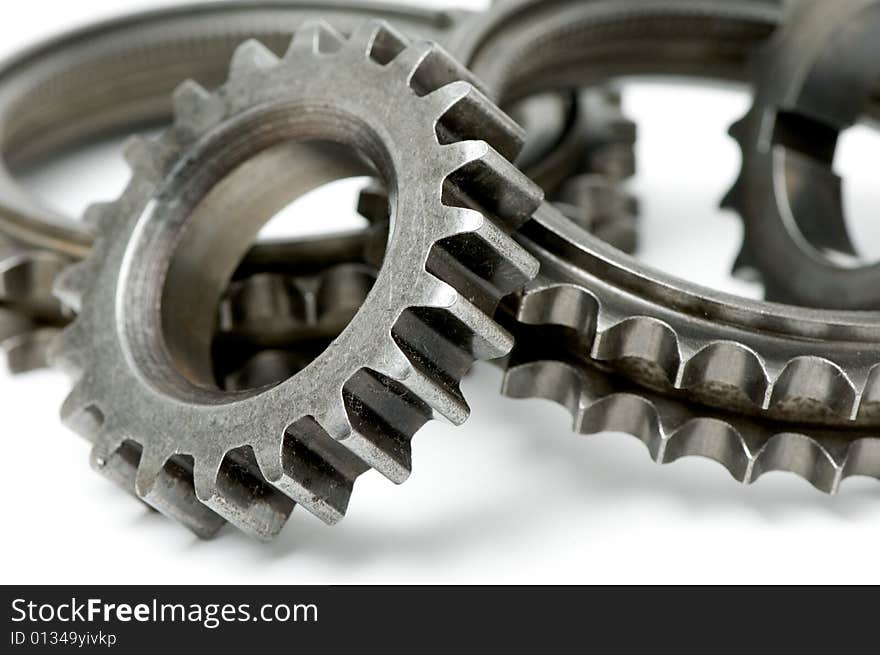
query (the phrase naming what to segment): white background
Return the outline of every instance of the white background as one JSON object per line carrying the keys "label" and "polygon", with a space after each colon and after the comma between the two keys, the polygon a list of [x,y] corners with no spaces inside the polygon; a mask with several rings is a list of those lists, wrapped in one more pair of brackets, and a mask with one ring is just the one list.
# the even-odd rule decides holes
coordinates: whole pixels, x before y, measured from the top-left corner
{"label": "white background", "polygon": [[[572,437],[566,412],[544,401],[512,401],[499,397],[500,373],[484,363],[462,385],[474,411],[470,421],[460,430],[434,422],[421,431],[414,442],[414,474],[399,488],[370,472],[358,481],[346,520],[332,529],[298,509],[277,541],[263,546],[227,528],[215,541],[204,542],[139,504],[89,469],[87,443],[60,426],[56,411],[69,385],[60,373],[40,372],[14,379],[0,371],[0,433],[3,439],[2,498],[3,539],[0,543],[0,583],[185,583],[648,582],[880,582],[877,547],[880,536],[880,485],[874,480],[847,480],[839,497],[827,497],[790,474],[769,474],[750,487],[739,486],[719,465],[694,458],[663,467],[652,464],[642,443],[625,436]],[[747,109],[748,97],[739,89],[653,81],[626,85],[625,110],[640,123],[639,174],[631,186],[642,200],[643,258],[655,265],[709,285],[755,296],[761,289],[729,279],[728,270],[742,232],[736,215],[716,209],[718,201],[735,176],[740,155],[725,129]],[[89,201],[116,196],[127,177],[114,143],[64,160],[28,178],[29,187],[66,211],[79,213]],[[0,27],[0,51],[5,55],[38,38],[121,11],[113,0],[80,0],[74,3],[30,0],[6,11]],[[877,169],[880,138],[864,129],[843,143],[837,168],[847,174],[847,202],[861,221],[853,227],[867,254],[880,255],[880,233],[865,207],[878,207],[878,190],[867,181]],[[309,215],[350,214],[350,185],[339,193],[318,195],[298,204],[294,212],[305,222]],[[167,4],[136,2],[126,9]],[[458,6],[480,7],[484,3],[459,1]]]}

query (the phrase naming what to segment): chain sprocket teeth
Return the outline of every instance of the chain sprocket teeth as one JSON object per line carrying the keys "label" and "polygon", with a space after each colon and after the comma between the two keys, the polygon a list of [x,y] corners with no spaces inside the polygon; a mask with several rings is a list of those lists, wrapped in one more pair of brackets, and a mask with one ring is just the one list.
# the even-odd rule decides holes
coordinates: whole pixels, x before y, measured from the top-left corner
{"label": "chain sprocket teeth", "polygon": [[628,434],[644,442],[653,458],[659,464],[669,463],[688,456],[700,456],[719,462],[736,480],[748,484],[770,471],[785,471],[797,474],[821,491],[832,494],[837,492],[843,479],[855,475],[880,477],[880,439],[868,433],[861,433],[849,441],[838,433],[803,428],[795,424],[756,422],[745,417],[723,416],[687,403],[649,392],[629,389],[629,385],[611,381],[608,375],[584,365],[572,365],[558,360],[542,359],[519,361],[514,357],[504,376],[503,393],[512,399],[542,398],[560,404],[572,414],[574,432],[584,436],[608,432]]}
{"label": "chain sprocket teeth", "polygon": [[[65,420],[97,443],[104,472],[160,511],[182,522],[202,536],[212,535],[224,520],[263,540],[276,535],[296,502],[330,524],[345,514],[355,478],[371,467],[397,483],[406,479],[412,467],[411,438],[425,422],[440,415],[459,424],[469,413],[457,383],[476,357],[496,357],[511,350],[512,338],[490,319],[499,300],[537,273],[537,262],[507,235],[528,219],[541,200],[540,191],[490,146],[513,151],[522,140],[522,131],[493,109],[486,98],[452,79],[464,73],[443,50],[434,46],[413,45],[385,24],[371,24],[358,30],[338,47],[326,45],[342,38],[324,27],[312,26],[295,38],[286,58],[291,61],[304,56],[369,58],[393,75],[401,76],[423,106],[431,108],[442,178],[436,193],[438,218],[433,245],[426,254],[424,273],[407,286],[425,301],[402,311],[390,330],[388,343],[380,346],[342,386],[338,403],[278,429],[279,437],[219,450],[182,453],[149,434],[123,439],[117,435],[131,433],[100,412],[94,386],[87,355],[94,339],[84,312],[58,341],[58,359],[72,367],[77,382],[65,408]],[[123,213],[149,197],[175,163],[176,154],[214,128],[219,120],[247,108],[254,98],[245,91],[260,76],[269,76],[284,63],[253,41],[237,50],[228,83],[212,95],[191,84],[178,91],[175,102],[178,114],[174,128],[157,142],[139,141],[127,150],[134,177],[125,196],[101,216]],[[470,111],[487,122],[489,144],[465,140],[473,136],[465,114]],[[102,250],[119,257],[116,247],[99,239],[90,260],[99,261]],[[93,270],[71,273],[72,289],[83,289],[83,278],[98,274]],[[88,296],[79,302],[89,308]]]}
{"label": "chain sprocket teeth", "polygon": [[605,311],[597,297],[582,287],[543,281],[539,278],[515,299],[513,310],[519,322],[532,325],[558,325],[574,332],[585,356],[608,364],[620,366],[653,386],[684,390],[705,390],[709,396],[712,391],[724,390],[727,396],[739,396],[746,406],[781,418],[806,417],[817,422],[867,420],[871,410],[861,411],[862,404],[880,396],[880,376],[877,365],[858,383],[839,366],[826,358],[812,355],[794,357],[772,369],[760,354],[745,344],[733,341],[709,342],[695,349],[686,347],[670,324],[648,316],[617,317]]}

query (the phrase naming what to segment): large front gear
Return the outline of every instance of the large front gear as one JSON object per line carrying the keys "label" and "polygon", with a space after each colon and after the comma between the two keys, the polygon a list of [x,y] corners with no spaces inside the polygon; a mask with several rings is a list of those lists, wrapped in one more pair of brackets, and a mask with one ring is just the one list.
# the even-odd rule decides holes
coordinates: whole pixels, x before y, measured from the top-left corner
{"label": "large front gear", "polygon": [[[90,257],[65,272],[58,284],[59,296],[81,312],[57,342],[56,360],[74,375],[76,384],[63,409],[64,421],[94,442],[93,464],[160,511],[208,537],[225,521],[265,540],[278,533],[296,502],[330,524],[344,515],[355,478],[370,467],[396,482],[404,481],[411,468],[410,438],[428,420],[439,415],[459,424],[469,412],[457,384],[474,359],[500,357],[510,350],[513,339],[490,318],[499,300],[537,274],[537,262],[509,237],[538,207],[542,192],[509,162],[522,145],[522,131],[477,89],[468,73],[437,45],[411,42],[385,23],[367,23],[345,39],[326,24],[302,26],[282,60],[255,41],[242,45],[234,56],[228,81],[213,95],[189,83],[176,93],[176,124],[156,142],[139,141],[129,150],[134,176],[118,202],[93,208],[87,216],[99,235]],[[381,178],[391,193],[391,218],[385,259],[365,304],[338,338],[300,373],[275,386],[238,393],[219,391],[211,378],[210,345],[217,305],[228,281],[262,223],[289,201],[254,189],[280,165],[292,165],[290,146],[332,155],[345,145],[359,152],[358,165]],[[254,215],[234,210],[243,197],[256,203]]]}

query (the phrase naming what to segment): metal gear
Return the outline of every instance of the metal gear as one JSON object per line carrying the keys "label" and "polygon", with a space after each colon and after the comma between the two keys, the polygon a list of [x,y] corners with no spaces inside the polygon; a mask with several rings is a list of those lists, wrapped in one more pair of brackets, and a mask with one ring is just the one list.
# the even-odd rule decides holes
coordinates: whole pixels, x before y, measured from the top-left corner
{"label": "metal gear", "polygon": [[[187,76],[211,88],[221,82],[234,47],[253,36],[280,54],[294,29],[307,19],[321,17],[345,33],[367,16],[387,19],[404,32],[446,42],[467,16],[465,12],[433,11],[401,6],[345,2],[317,3],[306,1],[225,2],[221,5],[193,5],[142,13],[87,27],[38,45],[0,65],[0,228],[4,234],[17,235],[19,245],[15,251],[6,251],[0,269],[19,266],[22,258],[33,258],[41,267],[47,259],[58,265],[86,256],[93,238],[86,227],[48,208],[21,188],[13,173],[41,163],[75,145],[111,134],[135,132],[143,127],[167,122],[171,112],[170,91]],[[592,100],[585,101],[572,94],[552,94],[549,101],[563,111],[545,111],[534,118],[538,126],[549,126],[550,141],[533,143],[521,164],[538,177],[553,169],[556,185],[567,174],[601,172],[600,168],[624,169],[632,159],[632,129],[604,93],[591,91]],[[371,235],[352,234],[286,243],[260,243],[250,252],[240,273],[285,272],[292,261],[312,260],[323,267],[333,255],[351,261],[351,253],[364,247],[360,240]],[[43,330],[43,321],[16,303],[2,333],[13,333],[16,338],[4,340],[12,370],[37,367],[45,360],[44,348],[51,333]],[[606,236],[622,246],[636,242],[632,218],[623,215],[617,225],[601,227]],[[585,151],[590,158],[588,169],[579,164]],[[29,299],[42,301],[48,296],[39,288],[41,295]],[[0,305],[8,305],[0,289]],[[53,316],[52,328],[62,324]],[[583,117],[585,108],[596,116]],[[580,215],[590,208],[575,208]]]}
{"label": "metal gear", "polygon": [[[94,208],[87,216],[99,235],[91,256],[67,270],[57,285],[60,297],[81,311],[57,342],[57,361],[74,375],[76,384],[62,411],[65,422],[94,440],[93,465],[201,536],[211,536],[225,520],[251,535],[268,540],[281,529],[296,501],[328,523],[343,517],[355,478],[370,467],[399,483],[411,468],[410,438],[424,422],[439,414],[458,424],[469,412],[456,383],[475,359],[501,357],[512,347],[511,337],[490,318],[497,301],[536,274],[537,262],[506,234],[527,219],[541,200],[540,190],[503,157],[514,157],[522,143],[521,130],[473,86],[471,76],[436,44],[413,44],[386,23],[367,23],[345,39],[325,23],[299,28],[283,61],[258,42],[247,42],[235,52],[228,81],[213,95],[190,82],[176,92],[176,124],[156,143],[141,141],[128,152],[135,174],[119,201]],[[255,193],[254,180],[269,182],[280,160],[290,162],[289,141],[299,139],[298,148],[338,154],[338,148],[315,139],[353,145],[363,158],[353,162],[383,178],[394,199],[387,255],[371,293],[348,327],[305,369],[283,384],[242,393],[219,392],[211,379],[209,335],[217,301],[268,207],[256,205],[248,215],[228,210],[227,200],[281,202]],[[239,173],[250,183],[247,190],[232,182]]]}
{"label": "metal gear", "polygon": [[[540,326],[543,331],[531,335],[534,343],[555,341],[566,354],[556,360],[630,380],[625,387],[648,405],[675,407],[678,417],[711,417],[719,412],[739,424],[765,426],[737,429],[743,440],[721,437],[704,421],[689,424],[686,451],[710,453],[751,480],[758,466],[795,470],[829,492],[847,472],[876,474],[878,468],[875,436],[880,396],[880,355],[875,355],[880,332],[876,314],[818,311],[743,300],[665,276],[607,247],[545,203],[517,237],[541,262],[541,276],[506,307],[518,324]],[[471,44],[474,71],[488,80],[497,97],[510,98],[554,88],[600,83],[618,75],[674,72],[741,80],[749,58],[778,25],[782,10],[774,3],[742,2],[577,2],[556,1],[502,4],[496,14],[482,17]],[[633,411],[630,423],[597,420],[581,427],[590,431],[617,427],[654,441],[657,454],[673,430],[687,423]],[[528,383],[506,383],[509,394],[568,395],[576,385],[559,380],[557,392],[538,380],[545,373],[533,370]],[[745,453],[737,463],[723,451]],[[777,436],[790,430],[804,438]]]}
{"label": "metal gear", "polygon": [[70,262],[64,257],[44,250],[28,248],[0,236],[0,347],[6,354],[8,367],[12,373],[23,373],[46,366],[46,348],[61,327],[67,323],[68,318],[53,297],[51,290],[54,279]]}
{"label": "metal gear", "polygon": [[757,274],[765,286],[767,299],[803,306],[836,309],[880,309],[880,265],[842,266],[826,254],[828,250],[853,256],[857,253],[847,232],[841,195],[841,181],[831,167],[839,134],[866,113],[872,93],[880,84],[880,4],[874,0],[853,0],[840,5],[824,2],[801,2],[792,6],[792,15],[755,63],[756,95],[750,112],[730,130],[742,148],[743,162],[739,178],[723,204],[739,213],[744,223],[744,244],[734,267],[737,273]]}

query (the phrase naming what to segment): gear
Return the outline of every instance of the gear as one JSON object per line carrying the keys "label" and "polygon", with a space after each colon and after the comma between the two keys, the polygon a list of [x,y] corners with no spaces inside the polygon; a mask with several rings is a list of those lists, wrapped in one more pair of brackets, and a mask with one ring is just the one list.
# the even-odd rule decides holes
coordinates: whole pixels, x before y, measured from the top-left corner
{"label": "gear", "polygon": [[659,392],[684,390],[703,403],[722,409],[788,420],[834,426],[877,424],[880,393],[879,325],[871,314],[823,312],[745,300],[693,285],[656,272],[604,244],[545,204],[517,238],[541,263],[541,274],[510,307],[520,323],[558,325],[572,331],[571,347],[578,355],[613,366],[634,380]]}
{"label": "gear", "polygon": [[[663,465],[688,456],[705,457],[721,463],[737,481],[749,484],[769,471],[785,471],[797,474],[821,491],[832,494],[837,492],[843,479],[854,476],[880,477],[880,435],[875,428],[823,429],[815,426],[772,421],[713,410],[682,398],[653,392],[584,362],[571,360],[571,355],[528,352],[519,340],[504,373],[503,394],[510,398],[527,399],[541,398],[555,402],[570,410],[575,434],[590,435],[611,432],[631,435],[645,443],[654,461]],[[529,338],[549,340],[556,336],[554,331],[527,332]]]}
{"label": "gear", "polygon": [[755,63],[756,95],[750,112],[730,130],[742,148],[743,162],[739,178],[723,204],[739,213],[744,223],[744,244],[734,267],[737,274],[757,274],[765,285],[766,299],[803,306],[836,309],[880,309],[880,265],[842,266],[827,255],[829,251],[853,257],[856,253],[846,229],[841,193],[841,180],[831,169],[839,132],[855,123],[868,107],[880,75],[880,4],[874,0],[852,0],[839,7],[826,2],[796,3],[790,19]]}
{"label": "gear", "polygon": [[[522,132],[473,85],[471,76],[437,45],[411,42],[385,23],[366,23],[346,39],[322,22],[298,29],[283,61],[254,40],[236,50],[228,81],[213,95],[190,82],[176,92],[176,124],[156,143],[141,141],[128,151],[135,174],[121,199],[87,214],[98,235],[92,254],[60,277],[58,295],[81,312],[57,342],[57,361],[74,375],[76,384],[63,409],[64,421],[94,441],[93,464],[156,508],[206,537],[226,520],[255,537],[269,539],[279,531],[296,502],[330,524],[344,515],[355,478],[370,467],[396,482],[404,481],[411,467],[410,438],[423,423],[438,414],[457,424],[469,413],[457,383],[474,359],[501,357],[512,347],[510,336],[490,319],[498,300],[535,275],[537,263],[507,235],[529,217],[541,201],[541,191],[503,157],[514,157],[522,143]],[[366,302],[343,333],[305,369],[283,384],[243,393],[220,392],[210,378],[209,335],[217,302],[248,241],[275,207],[254,206],[255,215],[228,210],[227,199],[240,200],[244,180],[249,201],[281,201],[254,192],[254,180],[270,183],[279,161],[290,162],[289,142],[330,155],[349,143],[361,156],[356,163],[380,176],[392,192],[392,217],[386,258]]]}
{"label": "gear", "polygon": [[[541,275],[515,312],[523,323],[559,323],[578,334],[578,354],[616,367],[638,382],[662,392],[682,389],[711,406],[772,418],[825,425],[873,424],[880,415],[879,325],[874,314],[827,312],[748,301],[665,276],[600,243],[546,204],[520,233],[522,243],[543,262]],[[547,90],[603,83],[619,75],[675,72],[741,80],[748,61],[783,19],[780,3],[740,1],[719,3],[694,0],[666,0],[662,2],[527,0],[495,7],[470,25],[463,42],[456,43],[480,78],[486,80],[497,98],[511,99]]]}
{"label": "gear", "polygon": [[[0,225],[4,233],[18,235],[21,246],[10,257],[61,262],[86,256],[93,236],[81,225],[43,206],[20,187],[12,173],[36,165],[71,147],[110,134],[126,133],[167,121],[171,112],[170,91],[187,76],[212,87],[221,82],[234,47],[253,36],[280,54],[296,26],[310,18],[323,18],[345,33],[366,17],[388,18],[400,30],[444,43],[467,17],[466,13],[360,3],[318,3],[291,0],[282,4],[232,1],[217,5],[193,5],[135,14],[63,35],[39,45],[0,66]],[[616,114],[603,102],[576,102],[574,96],[556,95],[553,102],[566,106],[561,115],[544,112],[535,117],[539,126],[548,126],[553,137],[544,147],[533,148],[526,164],[540,174],[548,161],[558,172],[596,172],[593,168],[577,171],[584,147],[618,169],[632,156],[632,143],[626,144],[627,129],[611,134],[624,118],[582,117],[583,108]],[[290,243],[257,244],[243,264],[239,273],[278,272],[300,275],[307,260],[323,268],[334,257],[355,262],[354,253],[371,247],[370,258],[379,254],[370,235],[352,234]],[[16,370],[26,360],[29,368],[38,366],[46,359],[41,347],[49,343],[41,321],[34,321],[34,334],[16,319],[16,339],[5,341],[7,347],[29,356],[8,359]],[[603,229],[608,237],[629,243],[635,240],[628,217],[622,217],[619,225]],[[17,305],[12,309],[29,321],[34,317]],[[28,298],[28,302],[44,300],[45,295]],[[299,270],[288,270],[294,260]],[[52,328],[62,324],[53,318]]]}

